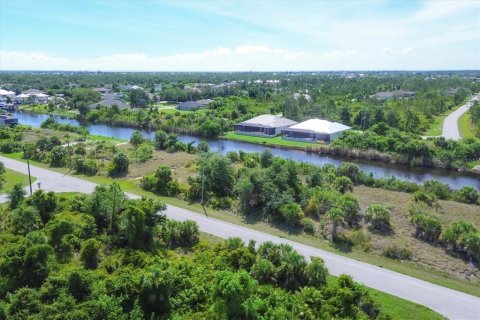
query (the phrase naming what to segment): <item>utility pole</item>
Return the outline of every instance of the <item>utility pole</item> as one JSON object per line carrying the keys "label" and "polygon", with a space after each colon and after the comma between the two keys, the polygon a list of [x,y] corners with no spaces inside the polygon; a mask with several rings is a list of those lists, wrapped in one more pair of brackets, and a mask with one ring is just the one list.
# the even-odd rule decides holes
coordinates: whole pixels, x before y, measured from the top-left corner
{"label": "utility pole", "polygon": [[110,186],[114,188],[112,206],[111,224],[110,229],[111,234],[113,234],[114,223],[114,219],[116,208],[116,196],[117,190],[116,185],[111,184],[113,185],[112,186]]}
{"label": "utility pole", "polygon": [[205,166],[203,160],[202,163],[202,186],[201,203],[203,207],[204,205],[204,194],[205,178]]}
{"label": "utility pole", "polygon": [[27,157],[27,164],[28,170],[29,182],[30,196],[32,196],[32,183],[30,170],[29,157]]}

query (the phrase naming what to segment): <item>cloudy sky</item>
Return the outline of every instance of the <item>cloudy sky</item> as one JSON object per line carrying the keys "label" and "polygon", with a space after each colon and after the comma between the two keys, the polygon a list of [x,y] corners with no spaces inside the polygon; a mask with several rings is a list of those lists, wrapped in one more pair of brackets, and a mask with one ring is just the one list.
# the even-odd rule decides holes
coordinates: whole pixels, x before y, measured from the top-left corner
{"label": "cloudy sky", "polygon": [[480,1],[411,1],[407,0],[389,1],[348,0],[342,1],[246,1],[128,1],[0,0],[0,70],[94,70],[117,71],[269,71],[296,70],[419,70],[480,69]]}

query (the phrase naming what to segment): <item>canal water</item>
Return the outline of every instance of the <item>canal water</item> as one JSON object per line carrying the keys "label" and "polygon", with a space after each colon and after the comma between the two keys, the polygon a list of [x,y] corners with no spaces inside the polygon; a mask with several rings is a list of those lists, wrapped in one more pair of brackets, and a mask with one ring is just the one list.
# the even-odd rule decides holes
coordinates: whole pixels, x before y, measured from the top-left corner
{"label": "canal water", "polygon": [[[398,179],[421,183],[427,180],[437,180],[447,184],[453,189],[459,189],[464,186],[472,186],[480,190],[480,176],[470,173],[444,169],[440,168],[418,167],[411,167],[407,165],[397,164],[386,164],[381,162],[352,159],[348,159],[310,153],[304,151],[270,147],[242,142],[218,139],[211,139],[188,135],[178,134],[178,139],[183,142],[187,143],[193,141],[197,144],[202,140],[208,143],[211,151],[218,152],[224,154],[230,151],[261,152],[266,149],[269,149],[273,155],[301,162],[305,162],[320,165],[324,165],[330,163],[337,166],[346,161],[355,163],[365,172],[371,174],[377,178],[394,176]],[[82,124],[75,119],[63,118],[55,115],[55,119],[60,123],[67,123],[72,125],[85,127],[91,134],[118,138],[120,139],[129,140],[132,134],[136,129],[123,127],[119,127],[103,124]],[[18,111],[12,113],[17,117],[20,124],[30,125],[37,127],[50,116],[45,114],[40,114]],[[153,139],[155,133],[152,131],[140,130],[145,137],[149,139]]]}

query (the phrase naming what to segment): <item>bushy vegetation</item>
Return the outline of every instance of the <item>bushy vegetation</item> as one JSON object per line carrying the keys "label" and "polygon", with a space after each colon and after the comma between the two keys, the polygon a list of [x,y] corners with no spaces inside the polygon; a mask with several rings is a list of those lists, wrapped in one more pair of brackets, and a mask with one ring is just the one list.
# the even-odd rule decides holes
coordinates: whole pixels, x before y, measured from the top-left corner
{"label": "bushy vegetation", "polygon": [[345,133],[340,137],[332,142],[329,148],[337,154],[352,153],[351,148],[365,151],[366,152],[370,150],[379,151],[385,155],[365,155],[366,158],[380,159],[384,158],[390,162],[393,162],[388,156],[393,157],[394,162],[408,163],[416,165],[444,167],[451,168],[459,168],[465,166],[467,162],[474,161],[478,159],[480,155],[480,140],[476,139],[463,139],[459,141],[446,140],[442,137],[424,140],[420,137],[410,133],[405,133],[393,128],[389,127],[384,124],[378,124],[364,132],[349,131]]}
{"label": "bushy vegetation", "polygon": [[[178,222],[170,221],[161,214],[164,205],[147,199],[129,200],[115,184],[107,187],[98,187],[92,195],[76,195],[72,198],[37,192],[34,199],[21,200],[16,209],[2,209],[0,216],[2,231],[0,238],[0,316],[5,319],[163,319],[167,318],[216,319],[292,319],[301,314],[303,319],[338,318],[388,319],[389,317],[369,294],[366,288],[356,283],[348,275],[342,275],[336,280],[327,280],[328,271],[320,257],[308,262],[288,245],[267,242],[256,248],[253,242],[246,245],[238,238],[232,238],[217,244],[199,243],[198,226],[192,221]],[[40,217],[40,212],[44,213],[45,220]]]}

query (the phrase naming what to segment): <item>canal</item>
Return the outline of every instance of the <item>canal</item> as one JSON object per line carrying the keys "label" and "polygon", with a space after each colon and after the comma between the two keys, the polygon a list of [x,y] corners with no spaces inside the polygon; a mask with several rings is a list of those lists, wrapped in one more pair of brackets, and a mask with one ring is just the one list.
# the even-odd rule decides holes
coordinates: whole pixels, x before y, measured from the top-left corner
{"label": "canal", "polygon": [[[337,166],[346,161],[355,163],[365,172],[371,174],[377,178],[394,176],[398,179],[421,183],[427,180],[437,180],[447,184],[453,189],[459,189],[465,186],[472,186],[480,190],[480,177],[476,174],[465,172],[461,172],[439,168],[421,167],[411,167],[407,165],[399,164],[386,164],[381,162],[342,158],[305,152],[306,151],[270,147],[242,142],[219,139],[214,139],[202,138],[195,136],[178,134],[179,141],[187,143],[192,141],[196,144],[203,140],[208,143],[211,151],[218,152],[224,154],[230,151],[261,152],[266,149],[269,149],[273,155],[301,162],[311,163],[317,165],[323,165],[330,163]],[[119,127],[103,124],[81,124],[76,119],[62,118],[56,115],[55,118],[59,123],[67,123],[72,125],[85,127],[91,134],[118,138],[119,139],[129,140],[132,134],[136,129],[123,127]],[[45,114],[40,114],[18,111],[12,113],[17,117],[20,124],[30,125],[37,127],[50,116]],[[153,139],[155,133],[152,131],[140,130],[145,137],[149,139]]]}

